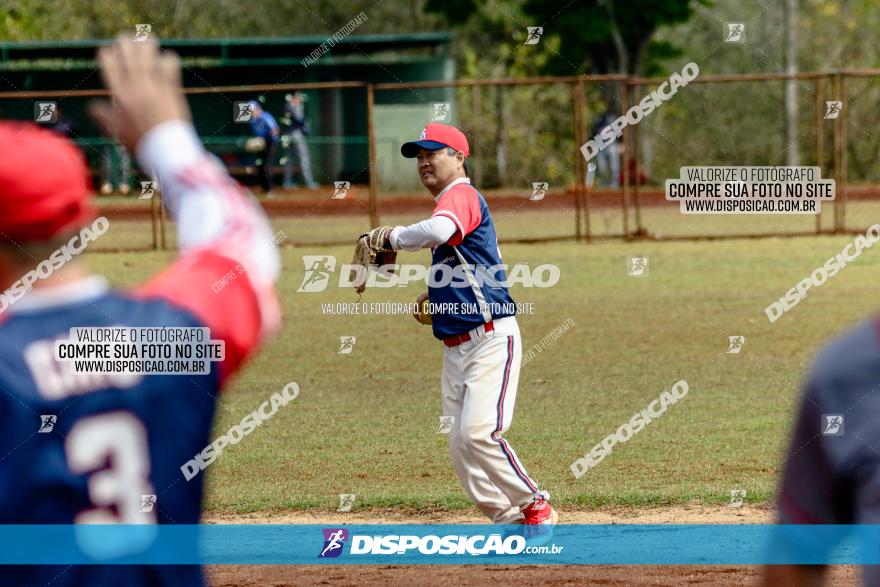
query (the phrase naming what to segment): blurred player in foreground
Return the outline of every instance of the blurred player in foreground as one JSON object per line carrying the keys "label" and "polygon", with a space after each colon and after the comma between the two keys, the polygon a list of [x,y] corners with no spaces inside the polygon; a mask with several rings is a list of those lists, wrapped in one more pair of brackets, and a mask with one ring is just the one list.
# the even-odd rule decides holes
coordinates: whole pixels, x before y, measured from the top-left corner
{"label": "blurred player in foreground", "polygon": [[[160,54],[154,41],[136,43],[122,38],[98,52],[100,67],[115,104],[95,104],[91,112],[103,129],[135,153],[144,171],[157,178],[177,227],[180,255],[177,261],[141,287],[125,292],[110,290],[106,282],[73,260],[33,283],[33,289],[0,312],[0,401],[4,432],[0,439],[0,524],[198,524],[200,517],[203,474],[185,481],[180,466],[207,445],[219,390],[280,321],[274,286],[281,267],[266,217],[252,199],[227,174],[223,166],[203,149],[189,120],[189,110],[180,88],[180,65],[175,55]],[[0,126],[0,234],[0,288],[6,289],[60,247],[76,241],[82,227],[91,222],[94,210],[84,159],[75,146],[57,134],[30,124],[2,122]],[[225,361],[213,363],[209,375],[77,374],[70,363],[55,361],[54,341],[67,338],[70,327],[204,327],[225,344]],[[199,585],[204,583],[199,566],[88,566],[6,567],[0,570],[0,585]],[[211,285],[240,265],[247,269],[216,294]],[[108,544],[118,554],[126,545]]]}
{"label": "blurred player in foreground", "polygon": [[[803,393],[793,435],[786,458],[777,503],[779,524],[833,524],[837,525],[880,524],[880,391],[880,320],[874,318],[858,325],[824,348],[814,363]],[[823,585],[827,568],[820,565],[779,565],[765,567],[765,586]],[[866,564],[863,568],[863,580],[866,585],[880,585],[880,567]]]}

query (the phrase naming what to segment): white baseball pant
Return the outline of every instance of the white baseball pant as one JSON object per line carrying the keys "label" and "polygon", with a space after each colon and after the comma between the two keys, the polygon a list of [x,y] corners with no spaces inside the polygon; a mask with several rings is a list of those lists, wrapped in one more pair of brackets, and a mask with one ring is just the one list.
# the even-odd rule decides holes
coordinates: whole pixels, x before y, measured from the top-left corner
{"label": "white baseball pant", "polygon": [[471,340],[454,347],[445,347],[441,383],[443,415],[456,418],[449,432],[448,443],[453,466],[466,492],[478,508],[495,523],[516,523],[522,520],[521,508],[528,505],[539,495],[548,497],[527,474],[512,448],[503,437],[512,422],[522,354],[520,331],[514,316],[493,320],[494,332],[485,333],[483,325],[469,332]]}

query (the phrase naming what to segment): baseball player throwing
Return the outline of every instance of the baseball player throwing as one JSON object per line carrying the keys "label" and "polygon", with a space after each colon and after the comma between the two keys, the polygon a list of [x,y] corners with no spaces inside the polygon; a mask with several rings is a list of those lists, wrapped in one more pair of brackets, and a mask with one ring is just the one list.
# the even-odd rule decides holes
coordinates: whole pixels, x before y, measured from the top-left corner
{"label": "baseball player throwing", "polygon": [[[416,159],[421,181],[437,202],[430,218],[406,227],[380,226],[361,238],[378,253],[432,248],[432,266],[429,275],[429,292],[417,298],[419,322],[432,323],[434,336],[445,344],[441,383],[443,416],[454,418],[448,441],[453,466],[469,496],[479,509],[495,523],[555,524],[559,517],[548,502],[548,494],[540,490],[503,436],[512,423],[522,351],[513,301],[507,291],[505,270],[496,268],[502,263],[493,222],[486,202],[467,177],[468,142],[463,132],[452,126],[431,122],[416,141],[405,143],[400,150],[404,157]],[[444,311],[428,316],[422,309],[425,301]],[[447,278],[453,274],[464,274],[465,280]]]}
{"label": "baseball player throwing", "polygon": [[[136,43],[124,38],[98,52],[102,73],[116,105],[97,105],[93,112],[100,125],[136,153],[143,169],[157,178],[177,225],[180,259],[134,291],[115,291],[74,259],[32,283],[32,289],[0,312],[0,407],[4,427],[0,443],[0,524],[198,524],[204,474],[186,481],[180,467],[208,444],[219,390],[280,321],[274,286],[281,266],[267,219],[253,200],[202,147],[189,120],[189,111],[180,89],[180,65],[174,56],[160,54],[154,40]],[[80,229],[91,221],[94,211],[84,156],[67,138],[29,123],[0,122],[0,290],[7,288],[62,246],[83,247]],[[56,360],[54,342],[67,338],[71,327],[208,327],[213,340],[223,340],[226,357],[206,374],[187,376],[75,372],[71,364]],[[0,573],[0,585],[203,585],[199,566],[82,565],[6,567]],[[138,552],[144,544],[126,545],[128,534],[107,545],[117,556]],[[232,271],[239,276],[217,293],[212,284]]]}

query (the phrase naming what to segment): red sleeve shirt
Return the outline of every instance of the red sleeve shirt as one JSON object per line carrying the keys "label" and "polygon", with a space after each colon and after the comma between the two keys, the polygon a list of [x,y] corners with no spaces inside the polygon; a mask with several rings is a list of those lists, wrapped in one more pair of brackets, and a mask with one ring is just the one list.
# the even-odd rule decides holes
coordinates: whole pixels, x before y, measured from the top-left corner
{"label": "red sleeve shirt", "polygon": [[432,217],[441,216],[447,217],[455,223],[457,230],[447,242],[451,245],[459,245],[466,236],[472,232],[480,225],[482,218],[478,195],[475,189],[468,184],[463,183],[454,186],[440,197],[432,213]]}
{"label": "red sleeve shirt", "polygon": [[221,381],[225,381],[238,370],[262,340],[267,331],[276,329],[280,321],[277,299],[272,286],[259,283],[244,265],[235,260],[206,249],[185,254],[167,269],[136,290],[136,294],[144,298],[160,297],[181,308],[191,312],[210,329],[212,339],[225,341],[225,359],[220,366]]}

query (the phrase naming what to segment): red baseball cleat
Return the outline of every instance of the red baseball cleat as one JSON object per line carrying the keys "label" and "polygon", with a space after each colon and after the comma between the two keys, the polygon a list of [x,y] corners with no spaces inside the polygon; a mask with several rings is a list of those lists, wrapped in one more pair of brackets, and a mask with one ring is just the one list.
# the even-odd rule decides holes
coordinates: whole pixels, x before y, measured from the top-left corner
{"label": "red baseball cleat", "polygon": [[522,510],[524,517],[522,524],[527,525],[556,525],[558,522],[558,514],[546,500],[542,497],[537,497],[534,502]]}

